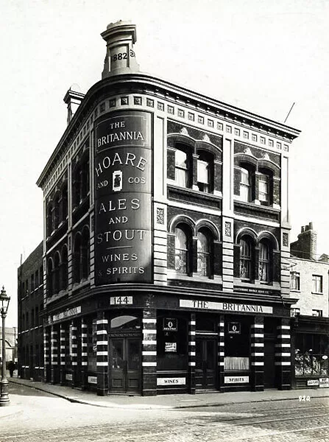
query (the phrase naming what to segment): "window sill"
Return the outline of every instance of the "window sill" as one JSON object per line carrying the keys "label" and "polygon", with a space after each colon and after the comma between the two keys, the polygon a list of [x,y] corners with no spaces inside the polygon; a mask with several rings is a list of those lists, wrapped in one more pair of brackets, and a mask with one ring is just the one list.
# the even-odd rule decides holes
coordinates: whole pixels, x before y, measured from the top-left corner
{"label": "window sill", "polygon": [[313,292],[312,290],[311,294],[318,295],[323,295],[323,292]]}
{"label": "window sill", "polygon": [[217,284],[222,283],[222,277],[219,275],[215,275],[210,277],[197,275],[195,273],[190,275],[182,274],[175,271],[171,270],[168,269],[167,274],[168,279],[172,279],[181,280],[191,281],[193,278],[193,281],[207,283],[213,284]]}

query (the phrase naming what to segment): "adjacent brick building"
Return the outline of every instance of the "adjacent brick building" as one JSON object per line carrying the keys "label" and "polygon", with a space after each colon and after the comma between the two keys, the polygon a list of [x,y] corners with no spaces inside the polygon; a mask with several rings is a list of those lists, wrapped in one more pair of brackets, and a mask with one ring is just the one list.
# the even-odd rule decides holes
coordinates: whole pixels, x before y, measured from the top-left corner
{"label": "adjacent brick building", "polygon": [[43,290],[43,242],[39,245],[18,268],[18,368],[18,376],[27,379],[41,380],[43,377],[44,364],[43,357],[44,353],[43,348],[43,299],[44,295]]}
{"label": "adjacent brick building", "polygon": [[329,366],[328,362],[329,354],[329,264],[327,255],[321,255],[318,259],[317,250],[317,234],[310,222],[307,226],[303,226],[297,240],[291,244],[291,256],[290,260],[291,276],[291,298],[295,298],[296,302],[292,305],[291,312],[293,318],[292,322],[293,342],[293,358],[292,362],[295,368],[294,385],[301,388],[310,387],[329,387]]}
{"label": "adjacent brick building", "polygon": [[[290,269],[281,265],[289,256],[288,180],[291,142],[300,134],[298,130],[140,72],[133,46],[136,40],[136,27],[130,23],[120,22],[108,26],[102,35],[107,45],[102,79],[84,95],[69,90],[65,97],[68,108],[68,126],[36,183],[43,190],[45,234],[43,242],[44,350],[44,381],[91,389],[102,395],[109,393],[139,393],[145,395],[196,391],[261,390],[267,387],[291,388]],[[74,115],[71,107],[80,102]]]}

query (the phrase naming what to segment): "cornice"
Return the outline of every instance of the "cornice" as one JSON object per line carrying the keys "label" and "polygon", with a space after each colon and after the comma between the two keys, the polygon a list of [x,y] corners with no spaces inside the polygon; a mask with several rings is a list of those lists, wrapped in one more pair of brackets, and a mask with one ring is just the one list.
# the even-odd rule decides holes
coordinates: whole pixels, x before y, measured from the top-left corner
{"label": "cornice", "polygon": [[274,136],[278,135],[293,140],[300,134],[300,130],[236,107],[214,99],[180,86],[145,73],[126,73],[128,74],[114,75],[106,78],[94,84],[88,91],[62,136],[38,179],[36,184],[41,187],[54,162],[61,154],[63,149],[72,139],[80,123],[84,121],[91,109],[107,94],[135,93],[152,95],[170,102],[178,104],[213,117],[228,121],[234,124],[236,123],[249,128],[253,128],[270,133]]}

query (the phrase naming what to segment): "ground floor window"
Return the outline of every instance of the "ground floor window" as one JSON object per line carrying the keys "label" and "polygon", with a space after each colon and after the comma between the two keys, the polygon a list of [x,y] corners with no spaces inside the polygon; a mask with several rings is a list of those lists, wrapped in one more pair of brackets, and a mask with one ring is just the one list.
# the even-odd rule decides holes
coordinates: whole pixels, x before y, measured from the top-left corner
{"label": "ground floor window", "polygon": [[188,351],[187,353],[188,343],[187,322],[185,318],[179,317],[174,315],[166,314],[158,317],[157,326],[157,351],[158,361],[157,366],[158,370],[182,370],[186,369],[188,361]]}
{"label": "ground floor window", "polygon": [[231,316],[226,322],[225,339],[225,347],[224,370],[227,371],[245,371],[249,370],[250,341],[250,322],[244,318]]}
{"label": "ground floor window", "polygon": [[325,376],[329,375],[329,337],[326,335],[319,335],[313,334],[301,333],[296,335],[295,346],[295,375],[298,376],[315,376],[313,375]]}

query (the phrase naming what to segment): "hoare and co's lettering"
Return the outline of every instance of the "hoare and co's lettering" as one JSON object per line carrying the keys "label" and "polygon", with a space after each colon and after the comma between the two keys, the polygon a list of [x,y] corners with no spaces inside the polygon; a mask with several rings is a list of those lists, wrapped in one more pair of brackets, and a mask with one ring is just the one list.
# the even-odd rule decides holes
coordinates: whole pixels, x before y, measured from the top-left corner
{"label": "hoare and co's lettering", "polygon": [[95,187],[95,265],[96,285],[120,282],[148,282],[152,281],[151,263],[152,257],[151,204],[152,176],[151,172],[152,156],[151,115],[145,112],[129,111],[130,112],[117,114],[96,124],[95,133]]}
{"label": "hoare and co's lettering", "polygon": [[98,178],[103,172],[111,167],[126,166],[131,166],[140,170],[141,171],[145,171],[146,166],[148,162],[147,159],[142,156],[138,156],[134,153],[130,152],[119,153],[121,152],[115,152],[114,154],[105,156],[102,160],[98,162],[95,168],[96,177]]}

